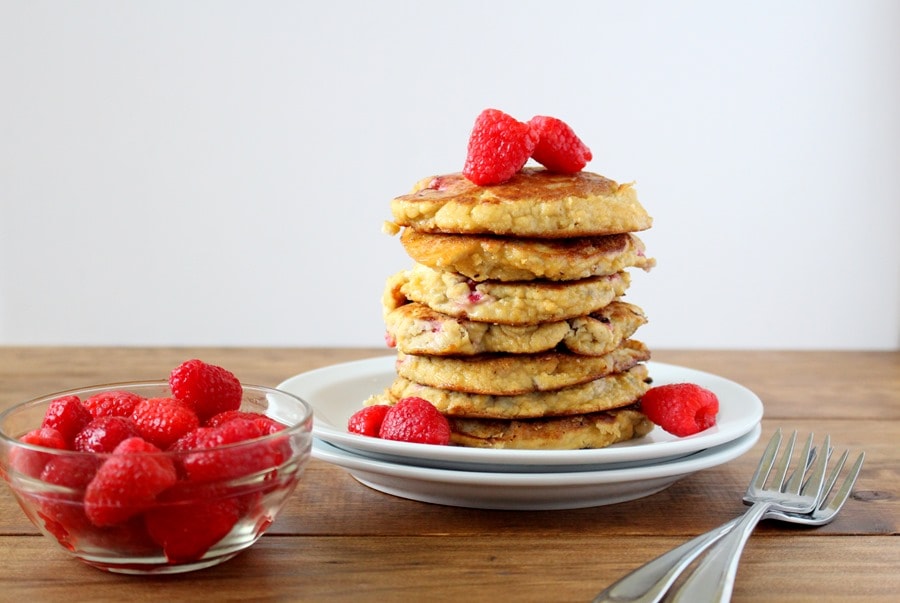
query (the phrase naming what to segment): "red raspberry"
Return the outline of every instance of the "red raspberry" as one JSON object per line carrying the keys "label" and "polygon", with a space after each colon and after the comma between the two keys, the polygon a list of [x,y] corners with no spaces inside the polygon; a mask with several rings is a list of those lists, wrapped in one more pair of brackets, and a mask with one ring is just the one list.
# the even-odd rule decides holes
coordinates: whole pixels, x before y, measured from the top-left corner
{"label": "red raspberry", "polygon": [[63,437],[68,446],[71,446],[76,434],[84,428],[93,418],[89,411],[84,406],[77,395],[68,395],[53,400],[49,405],[45,413],[41,426],[56,429]]}
{"label": "red raspberry", "polygon": [[477,185],[481,186],[497,184],[507,181],[523,167],[533,152],[539,138],[529,124],[521,122],[499,110],[486,108],[477,118],[469,138],[467,158],[462,172],[464,176]]}
{"label": "red raspberry", "polygon": [[715,425],[719,406],[718,399],[713,392],[698,385],[690,383],[678,383],[658,386],[647,391],[641,399],[641,408],[645,415],[653,422],[669,433],[681,437],[692,435]]}
{"label": "red raspberry", "polygon": [[63,450],[68,449],[63,435],[58,430],[48,427],[41,427],[27,433],[20,438],[21,442],[37,446]]}
{"label": "red raspberry", "polygon": [[[13,448],[10,452],[10,464],[15,472],[32,477],[39,477],[47,463],[53,458],[52,454],[21,448]],[[31,431],[21,437],[19,441],[31,445],[61,450],[68,450],[68,445],[60,432],[53,428],[43,427]]]}
{"label": "red raspberry", "polygon": [[94,418],[109,416],[129,417],[138,403],[142,401],[143,397],[135,393],[124,391],[108,391],[95,394],[84,400],[83,404],[89,411]]}
{"label": "red raspberry", "polygon": [[385,416],[387,412],[391,407],[388,405],[380,404],[362,408],[356,412],[348,419],[348,432],[374,437],[378,437]]}
{"label": "red raspberry", "polygon": [[402,398],[387,410],[379,432],[379,437],[384,439],[443,445],[449,444],[451,431],[448,421],[432,404],[422,398],[414,397]]}
{"label": "red raspberry", "polygon": [[131,418],[142,438],[161,449],[166,449],[184,435],[198,427],[200,423],[196,414],[185,402],[171,398],[153,398],[142,401],[135,409]]}
{"label": "red raspberry", "polygon": [[38,514],[44,522],[45,528],[56,537],[61,544],[73,551],[77,541],[92,526],[84,511],[82,501],[85,489],[96,473],[101,463],[100,458],[92,455],[71,455],[55,457],[48,462],[41,475],[41,481],[71,490],[61,491],[55,489],[45,492],[40,501]]}
{"label": "red raspberry", "polygon": [[233,373],[221,367],[209,364],[197,359],[191,359],[172,370],[169,381],[173,396],[191,405],[202,422],[216,414],[229,410],[236,410],[240,408],[243,393],[240,382]]}
{"label": "red raspberry", "polygon": [[85,512],[93,524],[99,526],[109,526],[119,524],[155,505],[156,496],[176,483],[177,478],[174,465],[168,457],[160,454],[160,449],[140,437],[126,439],[120,443],[109,458],[105,461],[87,487],[84,500]]}
{"label": "red raspberry", "polygon": [[83,490],[93,478],[101,464],[101,458],[89,455],[68,455],[55,457],[48,462],[41,474],[41,480],[48,483],[78,490]]}
{"label": "red raspberry", "polygon": [[183,463],[184,470],[189,479],[198,482],[207,482],[230,479],[255,473],[277,467],[283,463],[290,450],[282,445],[287,444],[287,439],[277,439],[236,447],[229,445],[257,438],[264,435],[259,426],[251,420],[236,418],[217,427],[200,429],[191,443],[193,452],[185,456]]}
{"label": "red raspberry", "polygon": [[208,441],[210,437],[209,433],[215,429],[211,427],[201,426],[185,434],[181,437],[168,448],[169,451],[184,452],[194,450],[203,447],[204,443]]}
{"label": "red raspberry", "polygon": [[232,410],[234,411],[226,411],[213,416],[204,424],[208,427],[217,427],[229,421],[236,419],[246,419],[255,422],[261,431],[262,435],[268,435],[283,430],[286,426],[261,413],[246,411]]}
{"label": "red raspberry", "polygon": [[[215,544],[228,534],[241,516],[241,506],[234,498],[212,501],[196,501],[189,503],[174,502],[147,512],[144,519],[151,539],[162,547],[169,563],[180,563],[198,560]],[[168,497],[164,495],[160,500],[169,503]]]}
{"label": "red raspberry", "polygon": [[88,452],[105,453],[112,452],[120,442],[130,437],[140,436],[140,434],[136,425],[131,419],[119,416],[102,416],[93,420],[74,437],[74,449],[79,451]]}
{"label": "red raspberry", "polygon": [[556,118],[544,116],[535,116],[528,122],[540,137],[531,156],[549,170],[567,174],[580,172],[592,158],[592,154],[589,148],[579,139],[570,126]]}

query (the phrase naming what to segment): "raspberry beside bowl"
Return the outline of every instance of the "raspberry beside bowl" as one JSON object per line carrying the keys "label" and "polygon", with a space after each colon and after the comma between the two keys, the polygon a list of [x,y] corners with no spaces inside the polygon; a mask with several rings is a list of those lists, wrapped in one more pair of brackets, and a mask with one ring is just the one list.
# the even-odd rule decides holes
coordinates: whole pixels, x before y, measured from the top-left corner
{"label": "raspberry beside bowl", "polygon": [[285,391],[244,383],[240,411],[263,414],[286,427],[271,434],[209,448],[182,448],[155,452],[131,450],[117,454],[63,450],[23,442],[19,438],[40,427],[50,403],[64,396],[77,396],[82,400],[104,392],[132,392],[148,399],[172,396],[167,381],[107,384],[56,393],[19,404],[0,413],[0,471],[31,522],[67,552],[87,564],[111,572],[131,574],[157,574],[182,573],[222,563],[254,544],[268,529],[295,488],[308,461],[311,448],[312,409],[305,401]]}

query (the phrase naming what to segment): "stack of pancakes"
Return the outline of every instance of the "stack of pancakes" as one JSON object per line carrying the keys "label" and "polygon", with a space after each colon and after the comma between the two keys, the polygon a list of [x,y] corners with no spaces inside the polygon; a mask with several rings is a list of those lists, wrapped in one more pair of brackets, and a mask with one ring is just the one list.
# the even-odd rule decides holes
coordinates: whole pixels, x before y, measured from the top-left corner
{"label": "stack of pancakes", "polygon": [[453,444],[480,447],[544,449],[595,448],[647,434],[653,427],[635,404],[650,385],[645,362],[651,354],[644,344],[630,337],[647,320],[640,308],[621,299],[630,283],[628,268],[650,269],[656,262],[644,254],[644,245],[634,233],[651,227],[652,220],[638,201],[633,187],[587,172],[565,175],[528,167],[503,184],[479,187],[458,174],[423,179],[410,194],[393,199],[391,226],[416,264],[388,279],[383,301],[388,343],[398,348],[397,377],[387,390],[367,400],[366,404],[393,403],[407,396],[420,396],[435,405],[450,421]]}

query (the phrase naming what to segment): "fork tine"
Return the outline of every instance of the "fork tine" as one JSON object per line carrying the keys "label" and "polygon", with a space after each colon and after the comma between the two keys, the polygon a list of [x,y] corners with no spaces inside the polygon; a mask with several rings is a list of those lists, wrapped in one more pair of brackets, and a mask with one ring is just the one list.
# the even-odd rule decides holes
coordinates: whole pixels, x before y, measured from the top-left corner
{"label": "fork tine", "polygon": [[748,493],[763,489],[775,460],[775,456],[780,446],[782,438],[781,428],[779,427],[775,432],[770,440],[750,481],[750,485],[748,488]]}
{"label": "fork tine", "polygon": [[[791,460],[797,436],[796,429],[791,435],[780,458],[775,465],[774,469],[775,473],[773,477],[774,481],[772,487],[779,490],[783,487],[788,470],[791,464]],[[808,453],[805,457],[808,458]]]}
{"label": "fork tine", "polygon": [[845,450],[831,471],[821,491],[820,502],[819,508],[821,509],[825,506],[826,500],[830,495],[844,466],[849,455],[849,450]]}
{"label": "fork tine", "polygon": [[[783,487],[783,492],[795,494],[799,493],[804,482],[804,477],[805,471],[796,471]],[[800,458],[809,460],[813,446],[813,435],[809,434],[803,452]],[[827,458],[827,453],[819,457],[818,463],[821,463],[822,457]],[[827,451],[829,447],[829,443],[826,438],[825,449]]]}
{"label": "fork tine", "polygon": [[830,442],[830,435],[826,435],[823,446],[826,454],[821,455],[814,464],[810,472],[810,476],[802,486],[802,490],[801,494],[805,496],[813,496],[820,500],[822,495],[826,469],[830,456],[827,452],[831,449]]}
{"label": "fork tine", "polygon": [[[849,471],[844,481],[839,489],[834,495],[823,510],[831,514],[836,514],[841,508],[849,496],[861,470],[864,461],[865,453],[861,451],[856,460]],[[847,458],[847,452],[841,457],[841,463]]]}

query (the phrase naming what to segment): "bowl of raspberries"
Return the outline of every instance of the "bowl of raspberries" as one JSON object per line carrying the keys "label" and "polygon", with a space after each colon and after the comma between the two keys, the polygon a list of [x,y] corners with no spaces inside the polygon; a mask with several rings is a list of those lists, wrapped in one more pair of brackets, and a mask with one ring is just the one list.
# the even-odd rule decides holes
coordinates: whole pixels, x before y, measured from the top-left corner
{"label": "bowl of raspberries", "polygon": [[229,370],[192,358],[173,369],[167,380],[100,385],[46,395],[14,406],[0,413],[0,472],[33,525],[72,556],[92,566],[112,572],[131,574],[179,573],[209,567],[228,560],[255,543],[271,525],[297,485],[311,453],[312,408],[300,398],[278,389],[241,383]]}

